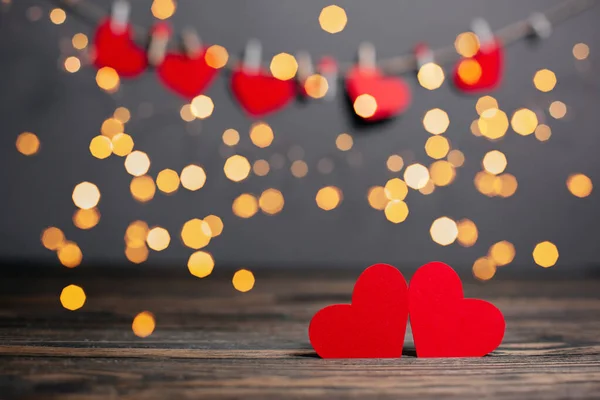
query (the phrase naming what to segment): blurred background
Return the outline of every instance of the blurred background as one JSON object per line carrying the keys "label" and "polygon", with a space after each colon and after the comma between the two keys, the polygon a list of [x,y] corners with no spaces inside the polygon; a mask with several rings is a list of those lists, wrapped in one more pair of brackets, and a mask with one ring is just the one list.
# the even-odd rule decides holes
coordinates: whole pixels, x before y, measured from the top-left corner
{"label": "blurred background", "polygon": [[[415,70],[402,75],[412,92],[412,104],[401,116],[380,124],[359,123],[339,81],[334,99],[304,99],[258,119],[248,117],[230,92],[230,72],[223,68],[195,107],[163,85],[151,68],[137,78],[113,81],[113,76],[89,63],[96,24],[51,1],[4,1],[0,22],[0,115],[4,125],[0,153],[2,181],[0,258],[25,264],[125,266],[143,262],[155,266],[185,269],[195,251],[207,252],[196,256],[197,276],[211,272],[211,254],[216,268],[363,267],[385,261],[403,269],[437,259],[486,281],[495,274],[526,274],[560,269],[572,275],[592,268],[600,256],[598,220],[600,211],[592,185],[599,175],[598,51],[600,8],[594,7],[553,27],[551,36],[542,40],[521,40],[504,50],[504,65],[498,89],[471,94],[452,87],[452,64],[444,64],[445,80],[434,74],[420,83]],[[378,60],[410,53],[417,43],[426,43],[433,49],[456,45],[456,51],[469,53],[469,32],[473,18],[484,17],[494,31],[562,1],[499,2],[493,0],[338,2],[332,10],[328,1],[251,1],[133,0],[130,21],[148,31],[157,18],[168,21],[176,34],[192,26],[206,45],[220,44],[231,58],[240,56],[250,38],[262,43],[262,61],[267,68],[278,54],[307,51],[315,63],[323,56],[331,56],[345,64],[355,60],[359,43],[373,43]],[[497,140],[484,137],[480,128],[496,118],[501,109],[509,123]],[[432,179],[418,184],[407,168],[415,163],[427,167]],[[110,15],[110,1],[93,1],[94,5]],[[126,164],[129,142],[130,135],[135,153]],[[405,198],[402,184],[395,177],[409,184]],[[176,49],[177,37],[173,35],[171,49]]]}

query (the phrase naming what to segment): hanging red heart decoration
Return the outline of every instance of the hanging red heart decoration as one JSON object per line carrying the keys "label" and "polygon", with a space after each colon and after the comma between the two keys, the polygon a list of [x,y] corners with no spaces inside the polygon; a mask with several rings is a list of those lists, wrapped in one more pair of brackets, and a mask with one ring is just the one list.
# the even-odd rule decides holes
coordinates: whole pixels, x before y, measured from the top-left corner
{"label": "hanging red heart decoration", "polygon": [[455,67],[453,75],[453,80],[456,87],[460,90],[466,92],[477,92],[494,89],[501,83],[503,72],[503,51],[502,44],[496,38],[481,45],[477,53],[471,58],[464,58],[459,61]]}
{"label": "hanging red heart decoration", "polygon": [[262,69],[252,73],[248,73],[241,65],[232,74],[231,86],[234,95],[244,110],[250,115],[254,117],[262,116],[278,110],[287,105],[295,97],[295,82],[292,80],[283,81],[276,78]]}
{"label": "hanging red heart decoration", "polygon": [[167,87],[183,97],[190,100],[204,92],[206,88],[210,85],[216,75],[218,70],[209,66],[205,60],[205,51],[201,49],[195,57],[190,57],[185,54],[175,53],[168,53],[161,64],[157,68],[157,73],[160,79]]}
{"label": "hanging red heart decoration", "polygon": [[374,98],[375,104],[372,111],[362,115],[359,113],[360,117],[368,121],[377,121],[387,119],[404,112],[409,107],[411,100],[411,92],[409,87],[404,80],[398,77],[386,77],[377,68],[367,68],[356,66],[349,71],[346,78],[346,90],[350,99],[356,110],[357,106],[356,101],[359,96],[367,94]]}
{"label": "hanging red heart decoration", "polygon": [[100,24],[96,31],[94,39],[94,50],[93,54],[94,64],[97,68],[108,67],[112,67],[121,77],[134,77],[142,73],[146,68],[148,64],[145,51],[136,44],[132,38],[132,29],[130,24],[126,24],[117,33],[111,26],[111,20],[107,19]]}

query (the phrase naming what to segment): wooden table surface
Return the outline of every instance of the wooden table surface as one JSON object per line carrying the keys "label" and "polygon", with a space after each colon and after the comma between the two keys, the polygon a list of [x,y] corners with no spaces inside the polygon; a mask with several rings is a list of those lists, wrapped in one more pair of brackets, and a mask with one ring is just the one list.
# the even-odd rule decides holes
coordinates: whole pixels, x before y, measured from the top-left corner
{"label": "wooden table surface", "polygon": [[[230,283],[231,273],[214,274],[200,281],[178,267],[163,270],[125,269],[116,270],[99,268],[69,270],[49,267],[52,272],[23,268],[2,278],[0,285],[0,399],[25,398],[88,399],[197,399],[378,398],[423,397],[539,399],[600,398],[600,280],[590,279],[541,281],[495,279],[482,285],[463,273],[466,296],[492,300],[504,313],[507,323],[505,340],[498,350],[486,357],[475,359],[417,359],[409,332],[402,359],[382,360],[321,360],[311,349],[307,336],[308,321],[316,311],[327,304],[349,301],[353,284],[360,271],[338,270],[318,271],[294,270],[255,271],[257,281],[253,290],[247,293],[236,292]],[[63,287],[73,282],[86,290],[87,301],[82,309],[72,312],[61,308],[59,294]],[[146,338],[136,338],[131,329],[132,317],[145,309],[155,314],[157,325],[153,334]]]}

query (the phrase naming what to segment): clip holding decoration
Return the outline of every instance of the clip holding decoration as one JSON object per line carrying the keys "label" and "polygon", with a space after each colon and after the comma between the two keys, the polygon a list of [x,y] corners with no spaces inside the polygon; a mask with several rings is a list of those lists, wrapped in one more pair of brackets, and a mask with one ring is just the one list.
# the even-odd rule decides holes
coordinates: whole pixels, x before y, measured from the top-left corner
{"label": "clip holding decoration", "polygon": [[359,48],[357,65],[350,69],[346,76],[346,91],[354,109],[355,114],[363,120],[372,122],[385,120],[403,112],[409,107],[411,100],[411,94],[410,89],[403,79],[396,77],[384,76],[377,67],[374,46],[369,43],[363,43]]}
{"label": "clip holding decoration", "polygon": [[263,116],[278,110],[284,107],[295,97],[296,87],[294,80],[281,80],[276,78],[261,67],[261,45],[259,41],[255,39],[251,39],[248,43],[245,50],[242,64],[236,66],[232,74],[231,83],[231,88],[234,95],[246,113],[253,117],[258,117]]}
{"label": "clip holding decoration", "polygon": [[206,89],[213,81],[219,70],[208,65],[205,59],[205,51],[199,37],[195,31],[189,28],[182,31],[182,36],[183,52],[168,52],[164,57],[162,61],[157,67],[157,73],[160,79],[167,87],[187,100],[191,100],[195,97],[203,93]]}
{"label": "clip holding decoration", "polygon": [[148,64],[146,54],[144,50],[133,41],[133,29],[129,22],[130,6],[128,2],[122,0],[118,0],[113,3],[110,17],[99,24],[95,33],[93,45],[93,59],[94,65],[98,68],[109,67],[114,69],[121,77],[132,78],[140,74],[146,69]]}
{"label": "clip holding decoration", "polygon": [[476,18],[472,24],[472,29],[479,40],[479,48],[477,52],[473,57],[467,58],[463,58],[456,64],[453,75],[453,80],[456,87],[463,92],[477,92],[495,89],[501,82],[503,74],[503,48],[499,39],[495,38],[487,22],[481,18]]}
{"label": "clip holding decoration", "polygon": [[150,36],[147,53],[149,64],[157,68],[163,61],[166,55],[168,43],[172,33],[170,26],[165,22],[157,22],[152,27],[150,31]]}
{"label": "clip holding decoration", "polygon": [[552,33],[552,24],[548,19],[545,14],[537,12],[531,15],[528,21],[531,29],[532,30],[531,35],[535,38],[541,39],[545,39],[549,38]]}
{"label": "clip holding decoration", "polygon": [[304,97],[308,96],[312,97],[313,92],[311,87],[307,88],[307,82],[310,86],[309,78],[314,75],[314,68],[312,62],[311,57],[309,53],[304,51],[300,51],[295,55],[298,65],[298,69],[296,75],[296,79],[300,94]]}
{"label": "clip holding decoration", "polygon": [[325,79],[325,83],[327,86],[325,90],[324,98],[329,101],[333,99],[337,95],[338,78],[339,72],[337,63],[333,57],[325,56],[320,61],[318,65],[318,69],[321,76]]}

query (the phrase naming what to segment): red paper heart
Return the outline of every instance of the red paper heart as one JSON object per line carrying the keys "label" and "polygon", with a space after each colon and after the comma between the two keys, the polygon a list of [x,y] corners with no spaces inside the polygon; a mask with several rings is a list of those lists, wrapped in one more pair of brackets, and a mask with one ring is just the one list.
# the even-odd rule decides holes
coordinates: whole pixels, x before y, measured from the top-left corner
{"label": "red paper heart", "polygon": [[250,74],[246,72],[240,67],[233,72],[231,85],[233,93],[244,110],[252,116],[261,116],[275,111],[282,108],[290,102],[295,97],[295,84],[293,80],[282,81],[272,76],[263,70],[259,71],[255,74]]}
{"label": "red paper heart", "polygon": [[319,356],[323,358],[401,358],[407,321],[408,309],[406,281],[400,271],[394,267],[386,264],[376,264],[366,269],[357,280],[352,296],[352,304],[339,304],[326,307],[317,312],[312,319],[309,328],[309,336],[311,344]]}
{"label": "red paper heart", "polygon": [[94,39],[94,63],[97,68],[108,67],[112,67],[121,77],[133,77],[142,73],[146,68],[148,64],[145,51],[136,44],[132,39],[132,28],[129,24],[124,28],[122,32],[116,33],[111,29],[111,22],[109,18],[100,24],[96,31]]}
{"label": "red paper heart", "polygon": [[497,40],[490,43],[482,45],[478,51],[471,59],[477,62],[481,69],[481,76],[476,81],[472,82],[465,81],[458,73],[461,63],[469,59],[463,58],[456,64],[453,75],[453,80],[456,87],[465,92],[476,92],[494,89],[501,83],[503,70],[503,51],[501,43]]}
{"label": "red paper heart", "polygon": [[157,71],[160,80],[169,88],[185,98],[190,100],[199,95],[210,85],[216,75],[218,70],[208,65],[205,60],[205,51],[200,51],[197,56],[191,58],[184,54],[172,53],[167,54],[162,63],[158,66]]}
{"label": "red paper heart", "polygon": [[358,66],[351,69],[348,74],[346,80],[346,89],[351,102],[354,103],[357,97],[363,94],[369,94],[375,98],[377,105],[377,109],[373,115],[364,119],[370,121],[376,121],[386,119],[394,116],[403,112],[409,107],[411,100],[411,94],[409,86],[401,78],[395,77],[385,77],[378,69],[371,69],[359,68]]}
{"label": "red paper heart", "polygon": [[481,357],[495,350],[501,343],[505,329],[505,322],[502,313],[493,304],[477,299],[465,299],[463,294],[462,283],[457,273],[449,266],[440,262],[433,262],[420,267],[411,279],[409,289],[409,314],[416,351],[418,357]]}

